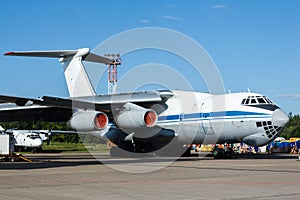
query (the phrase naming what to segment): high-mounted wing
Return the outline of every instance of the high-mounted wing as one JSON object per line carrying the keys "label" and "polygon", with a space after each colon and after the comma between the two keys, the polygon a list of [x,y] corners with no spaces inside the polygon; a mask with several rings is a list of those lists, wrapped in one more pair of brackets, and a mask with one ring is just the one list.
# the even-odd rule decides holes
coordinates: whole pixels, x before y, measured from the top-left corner
{"label": "high-mounted wing", "polygon": [[0,95],[0,122],[23,121],[40,121],[38,120],[57,122],[65,122],[69,120],[72,115],[72,110],[70,109],[56,107],[52,107],[41,105],[43,100],[39,98],[27,98],[10,96],[4,95]]}
{"label": "high-mounted wing", "polygon": [[0,105],[0,122],[24,121],[28,121],[29,122],[34,121],[38,121],[61,122],[66,122],[71,118],[73,113],[71,109],[43,106],[36,105],[26,106],[17,106],[16,104],[10,103],[12,104],[4,104]]}
{"label": "high-mounted wing", "polygon": [[0,95],[0,102],[8,102],[5,104],[0,104],[0,121],[29,121],[33,120],[56,121],[68,121],[72,115],[72,111],[75,109],[100,111],[106,113],[111,117],[111,113],[113,112],[121,106],[127,103],[131,103],[147,107],[156,103],[164,102],[169,98],[173,96],[173,92],[165,90],[166,91],[150,91],[146,92],[124,93],[109,95],[101,95],[88,97],[66,98],[62,98],[45,96],[41,98],[29,98]]}

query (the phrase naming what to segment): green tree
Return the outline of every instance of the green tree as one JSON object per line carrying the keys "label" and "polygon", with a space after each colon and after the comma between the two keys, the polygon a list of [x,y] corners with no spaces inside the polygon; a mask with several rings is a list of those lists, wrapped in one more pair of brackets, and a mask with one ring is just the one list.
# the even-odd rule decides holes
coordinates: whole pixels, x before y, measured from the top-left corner
{"label": "green tree", "polygon": [[281,136],[286,138],[287,139],[288,139],[292,137],[300,137],[300,116],[298,115],[292,115],[292,113],[289,113],[289,122],[281,134]]}

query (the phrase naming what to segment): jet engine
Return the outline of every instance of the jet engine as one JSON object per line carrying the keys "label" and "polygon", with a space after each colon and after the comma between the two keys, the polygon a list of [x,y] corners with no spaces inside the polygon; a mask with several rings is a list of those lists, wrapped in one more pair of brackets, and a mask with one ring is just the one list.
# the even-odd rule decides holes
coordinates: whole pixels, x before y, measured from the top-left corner
{"label": "jet engine", "polygon": [[74,113],[74,114],[70,120],[69,119],[68,125],[70,128],[75,129],[78,131],[86,132],[91,131],[96,131],[104,129],[107,125],[109,120],[106,114],[102,112],[92,111],[81,111]]}
{"label": "jet engine", "polygon": [[121,111],[115,118],[115,121],[117,125],[121,128],[138,128],[149,127],[153,127],[156,125],[157,119],[157,115],[155,111],[151,109],[146,109],[136,105],[129,103],[125,106],[125,110]]}

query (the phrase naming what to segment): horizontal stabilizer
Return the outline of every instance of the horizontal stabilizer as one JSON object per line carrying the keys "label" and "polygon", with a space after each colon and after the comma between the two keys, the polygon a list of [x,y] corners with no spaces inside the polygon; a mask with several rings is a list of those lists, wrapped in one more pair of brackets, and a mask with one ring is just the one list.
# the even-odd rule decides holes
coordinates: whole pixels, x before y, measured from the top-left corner
{"label": "horizontal stabilizer", "polygon": [[78,51],[76,50],[60,50],[56,51],[27,51],[9,52],[4,54],[4,55],[9,56],[21,56],[38,57],[47,57],[58,58],[62,58],[75,55]]}
{"label": "horizontal stabilizer", "polygon": [[93,62],[107,64],[107,65],[112,63],[113,61],[104,57],[91,53],[87,54],[84,58],[83,56],[83,60],[91,62]]}
{"label": "horizontal stabilizer", "polygon": [[84,66],[82,61],[85,61],[106,64],[106,65],[113,64],[115,61],[102,56],[100,56],[90,52],[89,48],[81,48],[76,50],[62,50],[40,51],[18,51],[5,53],[4,55],[9,56],[21,56],[38,57],[42,57],[59,58],[59,62],[63,63],[64,72],[69,92],[71,97],[90,96],[95,96],[95,91]]}
{"label": "horizontal stabilizer", "polygon": [[80,56],[81,57],[86,61],[99,63],[108,64],[112,63],[113,61],[109,59],[102,56],[97,55],[90,52],[88,48],[81,48],[83,49],[73,50],[61,50],[41,51],[24,51],[8,52],[3,55],[8,56],[19,56],[38,57],[42,57],[59,58],[78,57]]}

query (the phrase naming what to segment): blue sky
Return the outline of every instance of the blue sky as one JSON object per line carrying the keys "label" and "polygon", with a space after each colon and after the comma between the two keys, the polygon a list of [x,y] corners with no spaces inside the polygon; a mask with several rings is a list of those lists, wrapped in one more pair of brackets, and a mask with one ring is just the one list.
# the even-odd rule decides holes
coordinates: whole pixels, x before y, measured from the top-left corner
{"label": "blue sky", "polygon": [[[226,90],[234,92],[243,92],[249,88],[254,92],[262,93],[268,96],[288,113],[300,114],[300,76],[300,1],[294,0],[264,0],[226,1],[202,0],[144,1],[140,0],[88,1],[64,0],[43,1],[31,0],[26,1],[16,0],[13,1],[0,1],[0,17],[1,25],[0,50],[1,54],[9,51],[30,50],[75,49],[83,47],[95,48],[98,44],[113,35],[130,29],[146,27],[158,27],[176,30],[192,38],[204,47],[216,64],[222,76]],[[1,77],[0,82],[0,94],[6,94],[30,97],[49,95],[64,97],[68,95],[62,68],[56,59],[27,58],[9,57],[0,56]],[[153,62],[166,64],[180,71],[186,63],[162,52],[147,52],[134,54],[123,57],[123,64],[119,71],[119,77],[138,64]],[[196,90],[206,91],[205,85],[202,80],[194,80],[191,74],[191,82]],[[96,88],[99,93],[105,93],[107,85],[102,85]],[[186,77],[190,74],[186,72]]]}

